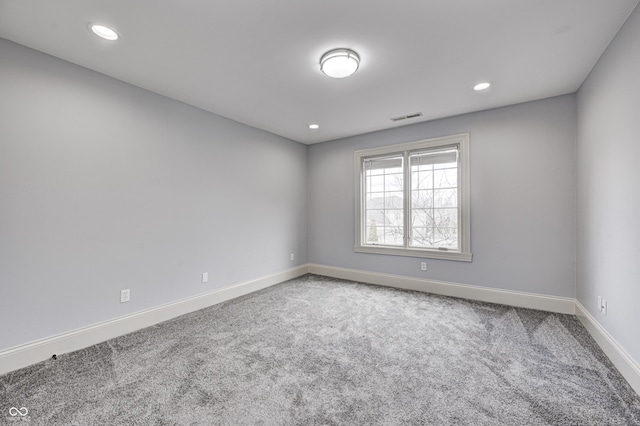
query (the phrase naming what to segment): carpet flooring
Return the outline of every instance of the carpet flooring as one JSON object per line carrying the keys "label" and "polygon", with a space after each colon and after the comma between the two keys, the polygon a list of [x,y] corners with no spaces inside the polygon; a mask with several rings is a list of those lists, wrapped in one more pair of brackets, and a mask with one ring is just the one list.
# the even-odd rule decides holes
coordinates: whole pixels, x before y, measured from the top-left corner
{"label": "carpet flooring", "polygon": [[[45,425],[122,425],[126,424],[213,425],[640,425],[640,399],[612,365],[575,317],[356,283],[307,274],[303,277],[66,355],[0,377],[0,423],[15,424],[21,421]],[[8,414],[11,407],[29,409],[26,416]]]}

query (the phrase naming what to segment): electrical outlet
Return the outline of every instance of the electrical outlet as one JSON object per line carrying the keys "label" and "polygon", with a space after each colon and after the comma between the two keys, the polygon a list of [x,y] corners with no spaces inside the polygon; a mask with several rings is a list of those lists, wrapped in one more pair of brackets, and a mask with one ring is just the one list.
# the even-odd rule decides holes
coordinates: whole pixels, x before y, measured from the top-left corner
{"label": "electrical outlet", "polygon": [[290,260],[293,261],[295,260],[295,255],[296,254],[292,253],[290,255]]}
{"label": "electrical outlet", "polygon": [[121,290],[121,295],[120,299],[121,303],[129,302],[130,300],[130,289],[123,289],[125,290]]}
{"label": "electrical outlet", "polygon": [[603,315],[607,316],[607,301],[603,298],[600,296],[598,296],[598,307],[600,311]]}
{"label": "electrical outlet", "polygon": [[425,262],[421,262],[421,269],[422,271],[426,271],[427,269],[427,263]]}
{"label": "electrical outlet", "polygon": [[209,280],[208,272],[204,272],[203,274],[202,272],[202,283],[207,283]]}

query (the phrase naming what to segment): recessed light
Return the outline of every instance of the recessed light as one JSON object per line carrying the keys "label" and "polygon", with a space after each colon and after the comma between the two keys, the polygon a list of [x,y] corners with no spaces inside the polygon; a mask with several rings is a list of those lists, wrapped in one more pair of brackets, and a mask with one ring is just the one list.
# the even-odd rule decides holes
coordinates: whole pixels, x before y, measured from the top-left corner
{"label": "recessed light", "polygon": [[475,91],[480,91],[488,89],[491,85],[491,83],[487,82],[483,82],[475,85],[474,88]]}
{"label": "recessed light", "polygon": [[106,26],[98,24],[90,24],[90,28],[94,34],[98,35],[98,36],[107,40],[113,41],[119,38],[118,34],[112,29]]}
{"label": "recessed light", "polygon": [[320,59],[320,67],[322,72],[326,75],[333,78],[342,78],[350,76],[358,70],[360,59],[357,53],[349,49],[341,48],[326,52]]}
{"label": "recessed light", "polygon": [[309,129],[314,130],[319,129],[319,125],[317,124],[311,124],[307,127],[309,127]]}

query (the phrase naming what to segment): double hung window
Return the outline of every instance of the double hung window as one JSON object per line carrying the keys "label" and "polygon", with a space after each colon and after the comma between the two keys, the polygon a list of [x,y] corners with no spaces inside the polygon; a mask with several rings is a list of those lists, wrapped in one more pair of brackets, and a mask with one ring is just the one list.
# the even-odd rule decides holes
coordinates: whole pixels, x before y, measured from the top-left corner
{"label": "double hung window", "polygon": [[470,238],[468,151],[469,134],[451,136],[378,148],[355,151],[356,217],[356,232],[355,251],[364,252],[467,261],[471,261]]}

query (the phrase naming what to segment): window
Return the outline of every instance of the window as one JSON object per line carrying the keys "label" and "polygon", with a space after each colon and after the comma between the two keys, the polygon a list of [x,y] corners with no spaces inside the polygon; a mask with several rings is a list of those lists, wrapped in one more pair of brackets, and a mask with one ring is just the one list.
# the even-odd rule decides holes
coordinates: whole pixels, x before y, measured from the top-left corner
{"label": "window", "polygon": [[387,254],[465,261],[471,261],[468,156],[469,133],[358,151],[355,151],[356,224],[355,252]]}

